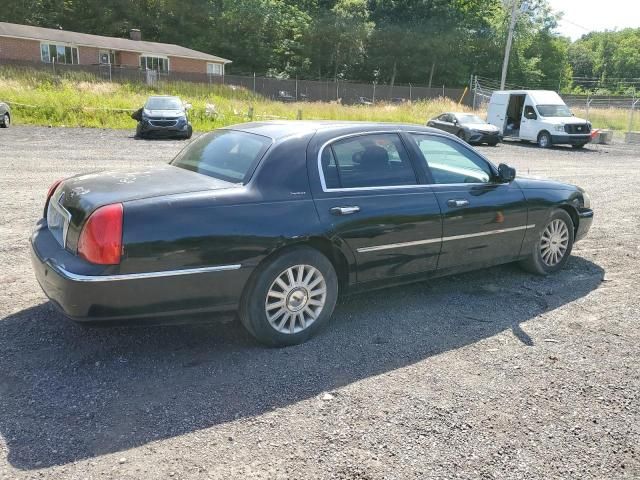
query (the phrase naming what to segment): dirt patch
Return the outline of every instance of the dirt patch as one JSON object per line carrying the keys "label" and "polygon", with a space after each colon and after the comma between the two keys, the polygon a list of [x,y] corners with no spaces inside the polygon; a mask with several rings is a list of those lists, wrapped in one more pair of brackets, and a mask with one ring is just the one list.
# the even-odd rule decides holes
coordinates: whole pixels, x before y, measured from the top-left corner
{"label": "dirt patch", "polygon": [[640,272],[640,216],[637,205],[640,165],[638,151],[614,147],[591,147],[579,152],[566,148],[546,150],[514,144],[480,148],[492,161],[512,163],[521,175],[535,175],[579,184],[591,194],[597,217],[589,237],[577,244],[567,270],[547,278],[534,277],[510,265],[359,296],[339,305],[332,322],[322,334],[305,345],[281,350],[261,348],[235,323],[163,327],[85,329],[64,319],[47,303],[32,274],[28,254],[28,235],[40,215],[48,185],[58,178],[82,172],[166,162],[186,144],[181,141],[138,141],[127,131],[14,127],[0,132],[0,200],[0,251],[3,261],[0,298],[0,478],[369,478],[529,478],[638,478],[640,474],[640,336],[638,332]]}

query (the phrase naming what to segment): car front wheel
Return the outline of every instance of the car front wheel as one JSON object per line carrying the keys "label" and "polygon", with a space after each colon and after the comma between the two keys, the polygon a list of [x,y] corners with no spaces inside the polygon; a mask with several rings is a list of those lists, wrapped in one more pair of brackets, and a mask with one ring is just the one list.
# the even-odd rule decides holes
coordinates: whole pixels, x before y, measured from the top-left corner
{"label": "car front wheel", "polygon": [[258,271],[245,290],[241,302],[239,314],[241,322],[258,341],[269,346],[286,346],[302,343],[313,335],[328,322],[333,312],[338,294],[338,282],[336,273],[330,261],[319,251],[306,247],[296,247],[279,255]]}
{"label": "car front wheel", "polygon": [[11,121],[10,117],[8,113],[5,113],[2,118],[2,122],[0,122],[0,127],[3,128],[9,128]]}
{"label": "car front wheel", "polygon": [[535,241],[529,256],[520,263],[527,271],[541,275],[546,275],[562,269],[567,262],[572,250],[574,239],[574,224],[569,214],[564,210],[555,210],[547,221]]}
{"label": "car front wheel", "polygon": [[537,143],[540,148],[549,148],[552,144],[552,140],[550,134],[547,132],[541,132],[538,137]]}

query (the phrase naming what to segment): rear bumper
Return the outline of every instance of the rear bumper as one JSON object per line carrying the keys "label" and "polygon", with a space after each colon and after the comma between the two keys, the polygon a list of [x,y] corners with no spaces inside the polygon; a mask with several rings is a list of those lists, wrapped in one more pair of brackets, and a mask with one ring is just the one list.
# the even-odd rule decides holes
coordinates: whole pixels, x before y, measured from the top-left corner
{"label": "rear bumper", "polygon": [[562,144],[576,145],[589,143],[591,140],[591,134],[582,135],[584,134],[576,135],[572,135],[566,134],[556,135],[552,134],[552,143],[557,145]]}
{"label": "rear bumper", "polygon": [[229,312],[237,309],[242,290],[250,274],[250,269],[235,265],[197,268],[165,272],[150,272],[135,274],[92,274],[90,268],[95,267],[79,259],[60,247],[42,221],[31,237],[31,260],[36,278],[47,297],[67,316],[77,321],[90,322],[130,319],[159,319],[206,312]]}
{"label": "rear bumper", "polygon": [[590,209],[580,209],[578,213],[579,218],[578,227],[575,237],[574,241],[578,241],[585,237],[589,231],[592,225],[594,212]]}

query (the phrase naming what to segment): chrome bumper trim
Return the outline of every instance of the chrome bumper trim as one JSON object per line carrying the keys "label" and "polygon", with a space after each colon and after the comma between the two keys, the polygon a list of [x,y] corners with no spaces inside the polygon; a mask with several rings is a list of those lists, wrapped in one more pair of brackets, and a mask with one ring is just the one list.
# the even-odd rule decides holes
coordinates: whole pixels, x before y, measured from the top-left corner
{"label": "chrome bumper trim", "polygon": [[107,275],[87,275],[77,274],[69,271],[60,266],[47,261],[46,264],[63,277],[68,280],[79,282],[105,282],[154,278],[170,277],[177,276],[204,273],[218,272],[236,270],[241,268],[241,264],[225,265],[177,270],[125,274]]}

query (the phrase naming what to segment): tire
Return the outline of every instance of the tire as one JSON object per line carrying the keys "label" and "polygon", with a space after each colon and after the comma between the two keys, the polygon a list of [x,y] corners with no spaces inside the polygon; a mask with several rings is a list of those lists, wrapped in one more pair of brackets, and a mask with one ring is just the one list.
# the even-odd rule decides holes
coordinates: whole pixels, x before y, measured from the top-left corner
{"label": "tire", "polygon": [[497,146],[498,142],[488,142],[488,145],[492,147],[493,147]]}
{"label": "tire", "polygon": [[136,128],[136,131],[135,138],[142,139],[144,139],[144,134],[142,133],[141,126],[138,124]]}
{"label": "tire", "polygon": [[10,115],[7,113],[5,113],[2,118],[2,122],[0,122],[0,128],[9,128],[11,121]]}
{"label": "tire", "polygon": [[552,141],[551,136],[548,132],[544,131],[538,135],[537,143],[540,148],[548,148],[552,146]]}
{"label": "tire", "polygon": [[193,131],[192,127],[190,124],[188,127],[187,133],[184,138],[186,139],[190,139],[192,137]]}
{"label": "tire", "polygon": [[572,145],[572,148],[575,149],[583,149],[586,144],[576,144]]}
{"label": "tire", "polygon": [[[570,256],[573,247],[575,227],[570,216],[565,210],[557,209],[551,214],[538,234],[531,251],[528,257],[520,262],[521,266],[526,270],[539,275],[546,275],[557,272],[563,268],[567,262]],[[551,252],[551,258],[548,252],[557,249],[558,253],[562,251],[562,245],[564,248],[560,258],[556,259]],[[556,226],[559,229],[553,233]]]}
{"label": "tire", "polygon": [[[304,343],[328,322],[334,310],[338,295],[338,279],[334,268],[329,259],[317,250],[306,247],[296,247],[287,250],[278,255],[256,271],[247,285],[240,302],[239,317],[246,329],[261,343],[268,346],[281,347]],[[324,283],[324,293],[311,294],[322,291]]]}

